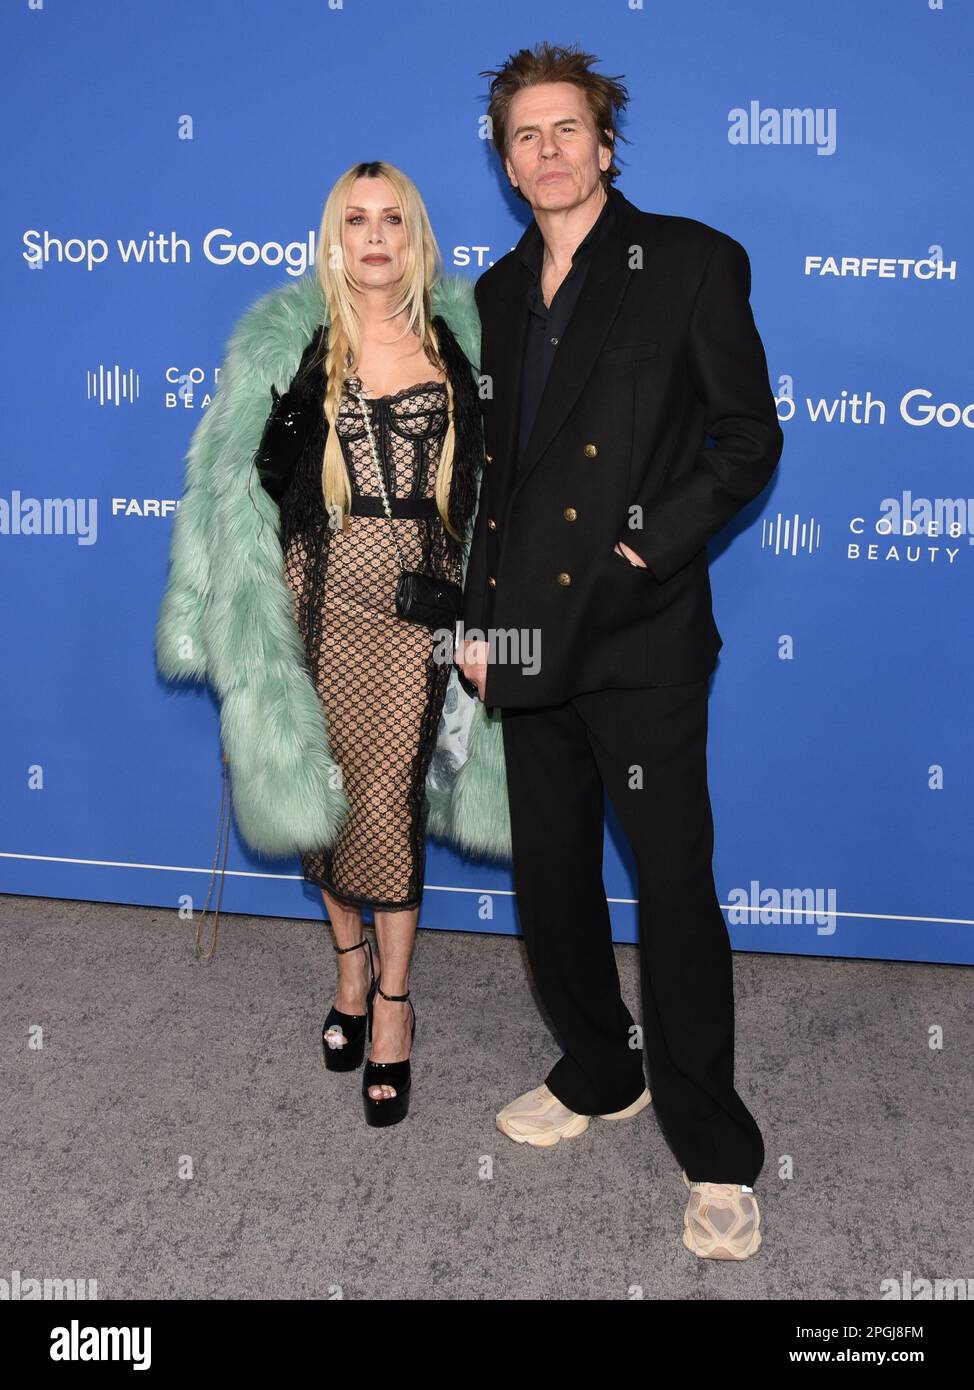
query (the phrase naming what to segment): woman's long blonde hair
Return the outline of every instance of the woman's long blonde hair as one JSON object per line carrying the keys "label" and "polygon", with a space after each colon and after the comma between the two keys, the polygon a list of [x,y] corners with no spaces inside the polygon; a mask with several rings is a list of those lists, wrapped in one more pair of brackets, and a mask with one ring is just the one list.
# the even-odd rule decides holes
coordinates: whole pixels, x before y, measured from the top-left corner
{"label": "woman's long blonde hair", "polygon": [[338,178],[326,199],[318,235],[316,271],[329,311],[328,341],[322,369],[325,373],[324,412],[329,426],[322,468],[322,483],[326,510],[336,526],[344,524],[352,499],[350,480],[335,425],[345,377],[357,361],[361,345],[360,326],[351,291],[359,285],[345,260],[342,234],[347,204],[353,183],[360,177],[384,178],[392,188],[407,230],[407,245],[404,274],[388,311],[391,319],[406,309],[409,318],[404,334],[416,331],[429,359],[446,377],[448,419],[437,474],[435,500],[443,525],[455,540],[461,539],[447,514],[455,441],[453,389],[440,352],[436,330],[431,321],[431,292],[442,273],[442,258],[421,197],[414,183],[400,169],[381,161],[355,164]]}

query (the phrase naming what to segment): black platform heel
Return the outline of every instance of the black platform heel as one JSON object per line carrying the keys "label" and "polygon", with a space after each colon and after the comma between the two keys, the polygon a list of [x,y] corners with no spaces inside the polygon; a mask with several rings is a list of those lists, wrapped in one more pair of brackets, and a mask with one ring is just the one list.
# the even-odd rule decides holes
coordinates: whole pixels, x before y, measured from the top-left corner
{"label": "black platform heel", "polygon": [[[375,975],[371,944],[366,936],[362,941],[351,947],[342,948],[334,946],[335,953],[342,954],[365,946],[368,952],[370,971],[370,985],[366,1002],[367,1012],[363,1015],[354,1015],[341,1012],[333,1006],[325,1019],[322,1028],[322,1046],[326,1066],[329,1070],[343,1072],[356,1069],[362,1062],[365,1050],[366,1027],[371,1038],[372,1011],[377,982]],[[346,1040],[342,1045],[331,1047],[326,1039],[326,1034],[334,1027]]]}
{"label": "black platform heel", "polygon": [[[367,1125],[376,1127],[393,1125],[404,1119],[408,1113],[411,1084],[410,1059],[386,1063],[366,1060],[362,1090]],[[411,1012],[411,1040],[415,1038],[416,1014],[408,993],[401,996],[388,996],[378,985],[378,993],[389,1002],[408,1002]],[[369,1087],[387,1085],[394,1088],[396,1093],[392,1098],[376,1099],[368,1095]],[[370,1040],[372,1036],[372,1015],[370,1010],[368,1022],[368,1032]]]}

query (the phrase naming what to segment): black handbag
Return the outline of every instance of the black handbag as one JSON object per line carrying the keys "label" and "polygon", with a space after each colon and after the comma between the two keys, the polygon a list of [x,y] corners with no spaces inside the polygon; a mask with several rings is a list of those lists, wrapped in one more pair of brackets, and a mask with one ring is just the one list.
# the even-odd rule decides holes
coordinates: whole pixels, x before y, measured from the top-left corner
{"label": "black handbag", "polygon": [[462,608],[463,592],[461,586],[455,582],[406,568],[395,532],[394,522],[375,443],[369,412],[361,390],[362,383],[358,377],[349,377],[346,382],[347,388],[358,398],[365,423],[385,511],[393,529],[393,538],[402,571],[395,590],[395,603],[397,614],[402,618],[433,628],[454,630]]}
{"label": "black handbag", "polygon": [[438,579],[418,571],[408,570],[403,567],[395,592],[396,609],[400,617],[426,625],[435,630],[443,628],[454,629],[462,607],[462,588],[452,581]]}

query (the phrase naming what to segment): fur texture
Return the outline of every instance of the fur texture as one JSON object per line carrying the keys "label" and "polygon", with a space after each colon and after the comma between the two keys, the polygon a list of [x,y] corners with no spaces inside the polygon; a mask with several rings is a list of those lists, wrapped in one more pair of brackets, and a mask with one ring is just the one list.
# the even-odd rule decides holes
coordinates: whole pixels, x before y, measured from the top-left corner
{"label": "fur texture", "polygon": [[[185,487],[172,534],[169,577],[156,629],[157,669],[169,679],[209,680],[221,703],[221,742],[231,768],[236,825],[245,841],[257,851],[281,857],[333,843],[349,808],[329,743],[327,720],[304,662],[304,651],[283,569],[278,506],[259,483],[252,465],[271,402],[270,385],[286,390],[316,327],[329,319],[316,274],[311,274],[261,297],[240,319],[229,340],[218,387],[193,435],[186,458]],[[463,691],[454,668],[426,789],[427,834],[474,856],[510,861],[510,830],[500,716]],[[432,313],[445,319],[472,366],[479,366],[479,321],[471,282],[453,275],[442,278],[432,291]]]}

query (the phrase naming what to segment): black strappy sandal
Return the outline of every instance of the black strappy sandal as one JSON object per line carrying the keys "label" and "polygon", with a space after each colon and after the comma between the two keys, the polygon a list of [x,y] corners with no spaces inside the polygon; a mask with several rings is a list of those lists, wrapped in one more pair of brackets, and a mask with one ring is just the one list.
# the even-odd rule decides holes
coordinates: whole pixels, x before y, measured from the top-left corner
{"label": "black strappy sandal", "polygon": [[[362,1090],[367,1124],[374,1127],[394,1125],[404,1119],[408,1113],[411,1084],[410,1058],[403,1060],[384,1063],[367,1059],[363,1076]],[[401,996],[388,996],[378,985],[378,992],[386,1000],[392,1002],[408,1002],[411,1012],[411,1039],[415,1038],[416,1014],[408,993]],[[369,1095],[369,1087],[383,1085],[393,1087],[396,1093],[392,1098],[376,1099]],[[372,1015],[370,1010],[368,1028],[370,1041],[372,1036]]]}
{"label": "black strappy sandal", "polygon": [[[366,1026],[371,1039],[373,1002],[378,983],[375,977],[374,964],[370,942],[366,936],[352,947],[341,948],[333,944],[336,953],[343,954],[360,948],[364,945],[368,951],[371,981],[366,1003],[368,1011],[363,1015],[354,1015],[341,1012],[333,1006],[327,1016],[322,1027],[322,1044],[325,1063],[329,1070],[343,1072],[356,1069],[362,1062],[365,1050]],[[326,1039],[330,1030],[334,1036],[342,1036],[346,1040],[332,1047]]]}

